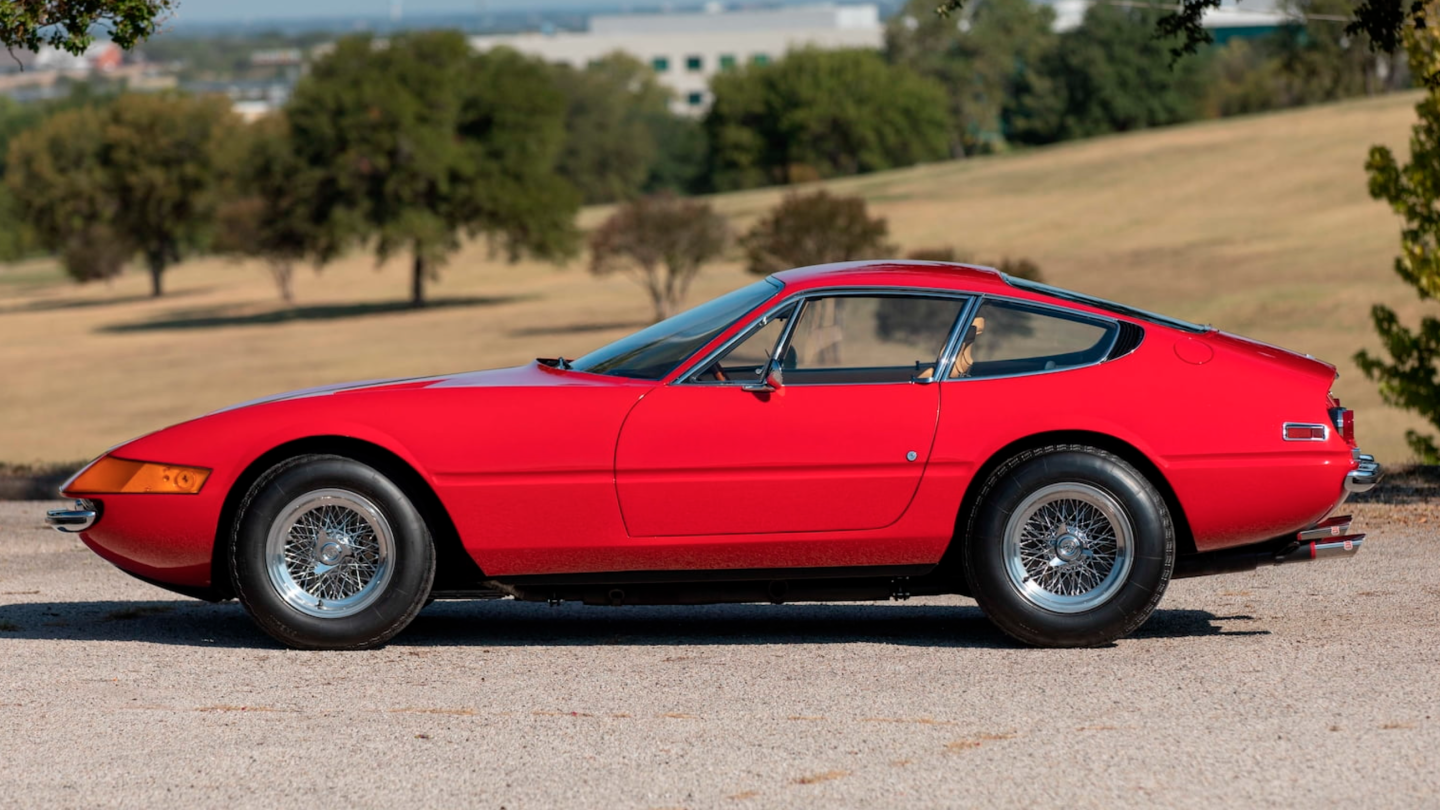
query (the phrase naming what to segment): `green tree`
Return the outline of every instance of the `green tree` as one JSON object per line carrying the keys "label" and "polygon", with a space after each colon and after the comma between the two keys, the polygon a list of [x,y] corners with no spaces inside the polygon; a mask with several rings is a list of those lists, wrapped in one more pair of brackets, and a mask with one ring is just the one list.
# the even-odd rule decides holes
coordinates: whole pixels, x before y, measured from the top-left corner
{"label": "green tree", "polygon": [[823,189],[808,194],[790,193],[773,209],[758,221],[740,241],[747,255],[747,269],[752,273],[766,275],[791,268],[834,262],[883,258],[895,252],[897,247],[887,242],[888,224],[883,217],[870,217],[863,198],[832,195]]}
{"label": "green tree", "polygon": [[673,114],[668,109],[645,115],[645,122],[658,149],[643,187],[644,192],[705,193],[712,190],[707,172],[708,141],[702,123],[695,118]]}
{"label": "green tree", "polygon": [[719,74],[711,81],[715,101],[704,122],[709,139],[711,180],[718,189],[733,189],[867,172],[946,158],[950,139],[945,89],[907,68],[886,64],[878,54],[861,50],[823,50],[808,48],[790,52],[783,60],[767,65],[753,65]]}
{"label": "green tree", "polygon": [[294,265],[309,260],[319,265],[334,237],[318,214],[317,173],[298,160],[287,120],[283,115],[267,117],[249,126],[235,151],[236,172],[231,181],[234,194],[219,207],[214,248],[220,252],[259,258],[265,262],[284,301],[292,302]]}
{"label": "green tree", "polygon": [[46,44],[76,54],[82,53],[93,43],[95,28],[103,29],[111,41],[126,49],[154,34],[175,4],[174,0],[12,0],[0,4],[0,44],[10,50],[21,49],[34,51]]}
{"label": "green tree", "polygon": [[1045,143],[1176,123],[1196,118],[1202,110],[1204,66],[1189,59],[1172,70],[1166,44],[1152,36],[1148,25],[1156,13],[1145,9],[1098,4],[1088,7],[1080,27],[1062,34],[1056,47],[1047,52],[1038,67],[1042,78],[1026,87],[1014,106],[1008,128],[1015,140],[1028,143]]}
{"label": "green tree", "polygon": [[631,199],[643,189],[659,156],[660,149],[651,121],[668,115],[669,92],[659,85],[652,68],[625,54],[615,53],[593,62],[581,71],[567,65],[556,65],[556,81],[566,98],[566,142],[559,159],[559,172],[578,188],[586,203],[603,203]]}
{"label": "green tree", "polygon": [[405,251],[412,256],[411,301],[417,307],[425,304],[425,283],[460,245],[461,236],[485,236],[512,261],[527,253],[552,260],[573,254],[578,235],[573,224],[580,194],[554,170],[564,139],[565,102],[548,65],[503,48],[476,55],[458,31],[400,34],[382,45],[365,36],[347,37],[298,84],[287,110],[300,162],[316,171],[317,214],[331,237],[319,257],[326,260],[349,242],[368,242],[380,261]]}
{"label": "green tree", "polygon": [[[1387,202],[1405,222],[1401,232],[1401,253],[1394,263],[1395,273],[1415,290],[1422,302],[1440,298],[1440,88],[1430,87],[1416,107],[1418,121],[1412,128],[1409,163],[1401,165],[1387,146],[1372,146],[1366,165],[1371,196]],[[1386,356],[1362,350],[1354,358],[1366,378],[1378,383],[1382,398],[1389,404],[1417,413],[1440,429],[1440,317],[1424,316],[1417,331],[1410,331],[1391,308],[1376,303],[1372,308],[1372,317]],[[1407,35],[1410,66],[1416,75],[1440,71],[1440,38],[1434,28]],[[1440,450],[1434,438],[1410,429],[1406,435],[1409,446],[1423,464],[1440,463]]]}
{"label": "green tree", "polygon": [[[103,116],[96,110],[81,109],[55,115],[42,125],[21,133],[10,141],[5,179],[14,213],[44,248],[62,254],[84,239],[84,228],[110,227],[114,221],[116,202],[107,187],[106,171],[102,163]],[[72,266],[67,260],[65,269],[79,281],[89,280],[94,274],[82,266]]]}
{"label": "green tree", "polygon": [[686,296],[691,283],[703,265],[717,258],[724,252],[729,240],[727,221],[706,203],[676,198],[668,193],[638,199],[622,206],[590,236],[591,273],[602,276],[617,272],[627,272],[644,288],[651,300],[656,321],[663,320],[678,311]]}
{"label": "green tree", "polygon": [[[174,96],[125,95],[103,109],[82,108],[59,113],[13,139],[8,156],[6,180],[19,212],[43,246],[62,255],[71,273],[82,280],[107,276],[135,251],[141,254],[151,275],[153,295],[163,294],[163,273],[187,251],[202,245],[211,226],[220,171],[220,142],[232,132],[236,123],[227,99]],[[88,260],[99,264],[72,264]]]}
{"label": "green tree", "polygon": [[946,88],[954,126],[953,156],[996,150],[1005,142],[1004,121],[1008,106],[1033,79],[1031,75],[1045,53],[1054,46],[1056,37],[1053,31],[1054,9],[1028,0],[978,0],[959,15],[945,18],[934,14],[934,0],[912,0],[886,24],[886,49],[889,59],[935,80]]}
{"label": "green tree", "polygon": [[228,98],[137,95],[122,96],[102,112],[101,164],[104,170],[105,190],[113,205],[114,231],[124,236],[141,254],[152,279],[152,295],[163,295],[163,273],[188,251],[202,247],[212,224],[223,167],[220,158],[223,140],[232,134],[239,123],[231,111]]}
{"label": "green tree", "polygon": [[[1263,43],[1277,58],[1279,71],[1284,80],[1283,106],[1318,103],[1397,89],[1404,76],[1397,66],[1377,57],[1366,35],[1348,32],[1346,24],[1331,20],[1313,19],[1284,26]],[[1354,0],[1286,0],[1285,7],[1299,19],[1305,15],[1344,16],[1354,8]],[[1387,74],[1382,76],[1382,65]]]}

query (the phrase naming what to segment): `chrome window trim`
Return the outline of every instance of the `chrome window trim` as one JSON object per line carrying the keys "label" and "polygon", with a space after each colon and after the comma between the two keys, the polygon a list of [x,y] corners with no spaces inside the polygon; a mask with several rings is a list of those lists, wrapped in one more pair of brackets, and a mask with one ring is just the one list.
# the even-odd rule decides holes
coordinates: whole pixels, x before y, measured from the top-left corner
{"label": "chrome window trim", "polygon": [[989,294],[979,295],[973,318],[986,301],[993,301],[1025,307],[1057,311],[1078,320],[1087,320],[1113,329],[1110,340],[1099,360],[1084,364],[1044,370],[978,377],[945,377],[941,383],[980,382],[989,380],[1010,379],[1069,372],[1098,366],[1121,358],[1107,358],[1119,338],[1121,319],[1096,315],[1046,303]]}
{"label": "chrome window trim", "polygon": [[[689,384],[710,387],[739,387],[749,383],[738,381],[699,381],[694,378],[736,344],[749,336],[767,320],[792,304],[798,305],[796,311],[776,345],[781,356],[788,346],[796,325],[804,313],[805,308],[812,299],[845,296],[863,296],[922,297],[960,299],[965,302],[937,361],[937,373],[962,324],[968,325],[969,319],[978,308],[977,302],[984,296],[971,292],[930,288],[857,286],[858,287],[821,288],[798,291],[783,299],[753,321],[749,328],[743,330],[704,356],[676,378],[671,384]],[[809,387],[865,385],[916,385],[914,379],[900,382],[828,383],[795,383]]]}
{"label": "chrome window trim", "polygon": [[[1328,425],[1324,423],[1284,422],[1282,425],[1282,440],[1290,442],[1324,442],[1329,440],[1332,428]],[[1291,427],[1314,429],[1319,427],[1322,431],[1322,437],[1318,438],[1312,437],[1300,439],[1295,439],[1289,438],[1286,434]]]}
{"label": "chrome window trim", "polygon": [[936,368],[935,376],[933,382],[944,382],[948,380],[950,372],[957,359],[963,337],[976,316],[986,296],[982,295],[975,295],[961,314],[954,327]]}

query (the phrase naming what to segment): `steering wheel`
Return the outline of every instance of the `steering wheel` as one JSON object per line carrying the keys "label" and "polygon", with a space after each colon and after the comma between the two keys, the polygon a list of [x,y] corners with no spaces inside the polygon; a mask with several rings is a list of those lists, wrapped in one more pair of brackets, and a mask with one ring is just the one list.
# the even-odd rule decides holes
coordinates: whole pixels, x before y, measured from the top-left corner
{"label": "steering wheel", "polygon": [[723,370],[722,365],[718,362],[713,365],[713,373],[717,381],[726,382],[730,380]]}

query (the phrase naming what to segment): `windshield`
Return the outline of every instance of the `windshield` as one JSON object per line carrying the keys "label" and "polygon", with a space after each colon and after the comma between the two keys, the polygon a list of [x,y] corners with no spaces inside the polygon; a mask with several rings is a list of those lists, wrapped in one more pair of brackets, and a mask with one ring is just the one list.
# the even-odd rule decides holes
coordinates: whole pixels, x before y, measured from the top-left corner
{"label": "windshield", "polygon": [[693,353],[708,343],[737,320],[773,297],[783,285],[777,280],[767,278],[660,322],[609,345],[585,355],[572,363],[571,368],[592,373],[651,380],[662,379]]}
{"label": "windshield", "polygon": [[1210,331],[1211,327],[1200,325],[1092,296],[1058,288],[1045,284],[1002,274],[1006,282],[1014,287],[1051,296],[1057,298],[1086,305],[1192,333],[1201,333]]}

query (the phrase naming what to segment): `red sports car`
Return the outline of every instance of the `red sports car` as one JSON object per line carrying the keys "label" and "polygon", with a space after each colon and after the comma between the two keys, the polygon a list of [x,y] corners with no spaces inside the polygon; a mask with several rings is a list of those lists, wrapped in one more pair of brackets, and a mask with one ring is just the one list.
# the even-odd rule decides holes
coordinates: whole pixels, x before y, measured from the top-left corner
{"label": "red sports car", "polygon": [[1318,360],[1186,322],[974,267],[937,263],[861,262],[797,269],[766,278],[574,360],[544,359],[516,368],[321,387],[239,405],[130,441],[101,456],[62,487],[77,507],[47,517],[125,572],[174,591],[216,601],[236,596],[262,628],[284,644],[306,648],[363,648],[385,643],[434,598],[494,598],[615,605],[903,599],[913,595],[968,594],[1006,633],[1034,646],[1098,646],[1134,631],[1156,607],[1170,579],[1353,554],[1361,547],[1347,517],[1327,517],[1348,495],[1374,486],[1381,471],[1353,442],[1353,416],[1329,393],[1336,369]]}

